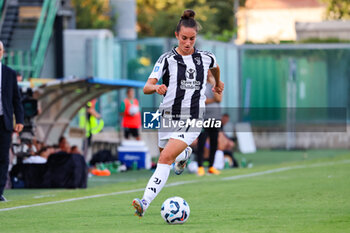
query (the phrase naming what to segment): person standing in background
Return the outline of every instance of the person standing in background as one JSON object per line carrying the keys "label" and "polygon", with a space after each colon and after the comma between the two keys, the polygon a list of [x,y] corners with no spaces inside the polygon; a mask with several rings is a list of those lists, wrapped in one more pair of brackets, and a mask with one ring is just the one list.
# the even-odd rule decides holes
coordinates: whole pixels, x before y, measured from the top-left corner
{"label": "person standing in background", "polygon": [[17,80],[17,82],[22,82],[23,81],[23,77],[21,73],[22,72],[16,72]]}
{"label": "person standing in background", "polygon": [[141,117],[138,100],[135,97],[135,92],[133,88],[128,88],[127,91],[127,98],[125,98],[121,105],[121,107],[120,111],[123,118],[122,121],[122,126],[124,129],[124,135],[125,139],[129,139],[129,135],[131,135],[137,139],[135,140],[140,140],[139,130],[141,126]]}
{"label": "person standing in background", "polygon": [[229,140],[235,141],[234,130],[234,126],[232,122],[230,120],[230,115],[228,113],[224,113],[222,116],[221,120],[222,124],[222,131]]}
{"label": "person standing in background", "polygon": [[[1,62],[4,52],[4,47],[2,42],[0,40],[0,108],[0,202],[7,201],[3,195],[4,190],[7,178],[8,169],[9,161],[9,154],[11,142],[11,136],[13,130],[18,133],[22,131],[23,127],[24,117],[24,113],[20,95],[17,82],[16,72],[10,68],[5,65],[1,64]],[[15,116],[16,123],[13,128],[13,113]]]}
{"label": "person standing in background", "polygon": [[104,126],[104,122],[100,114],[96,111],[95,106],[96,108],[96,99],[95,99],[88,101],[85,106],[86,107],[81,108],[79,112],[79,126],[80,128],[85,130],[85,138],[83,144],[83,148],[82,148],[85,159],[87,159],[90,157],[92,149],[91,150],[92,143],[92,139],[93,135],[97,134],[103,130]]}

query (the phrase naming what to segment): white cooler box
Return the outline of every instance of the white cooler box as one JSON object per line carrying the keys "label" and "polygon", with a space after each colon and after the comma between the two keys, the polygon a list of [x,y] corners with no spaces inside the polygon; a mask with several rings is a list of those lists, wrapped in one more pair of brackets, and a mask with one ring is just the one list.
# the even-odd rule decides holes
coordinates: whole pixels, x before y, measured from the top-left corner
{"label": "white cooler box", "polygon": [[128,168],[132,168],[135,161],[137,162],[137,168],[140,169],[150,169],[151,167],[151,157],[149,153],[148,148],[146,147],[144,142],[140,141],[123,141],[121,145],[121,146],[118,147],[118,156],[119,160],[123,163],[125,163]]}

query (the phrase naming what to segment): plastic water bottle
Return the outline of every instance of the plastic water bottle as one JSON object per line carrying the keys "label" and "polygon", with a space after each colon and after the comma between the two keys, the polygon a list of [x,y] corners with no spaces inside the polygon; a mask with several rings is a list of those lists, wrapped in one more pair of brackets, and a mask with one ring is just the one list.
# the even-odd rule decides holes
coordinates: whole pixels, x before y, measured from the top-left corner
{"label": "plastic water bottle", "polygon": [[226,169],[230,168],[230,164],[228,160],[229,159],[225,159],[225,163],[224,168]]}
{"label": "plastic water bottle", "polygon": [[247,162],[245,157],[244,156],[241,160],[241,167],[245,168],[247,166]]}
{"label": "plastic water bottle", "polygon": [[134,171],[138,169],[138,162],[137,161],[133,161],[132,166],[132,170]]}

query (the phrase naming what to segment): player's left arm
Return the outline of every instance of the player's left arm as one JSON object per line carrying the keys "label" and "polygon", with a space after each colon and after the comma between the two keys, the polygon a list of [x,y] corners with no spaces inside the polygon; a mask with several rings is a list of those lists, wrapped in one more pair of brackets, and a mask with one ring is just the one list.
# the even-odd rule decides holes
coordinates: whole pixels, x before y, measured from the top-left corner
{"label": "player's left arm", "polygon": [[218,103],[220,103],[222,100],[222,91],[221,93],[215,92],[214,93],[214,101]]}
{"label": "player's left arm", "polygon": [[215,85],[212,90],[213,90],[214,94],[215,93],[221,94],[223,92],[224,88],[224,84],[220,79],[220,69],[218,65],[217,66],[210,69],[211,72],[214,77],[215,81]]}

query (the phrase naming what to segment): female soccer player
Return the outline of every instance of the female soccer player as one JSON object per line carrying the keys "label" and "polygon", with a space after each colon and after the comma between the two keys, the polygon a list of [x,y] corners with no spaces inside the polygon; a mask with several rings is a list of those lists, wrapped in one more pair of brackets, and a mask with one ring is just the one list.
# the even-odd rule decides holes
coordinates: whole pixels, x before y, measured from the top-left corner
{"label": "female soccer player", "polygon": [[[151,94],[156,93],[160,95],[164,95],[163,100],[159,107],[164,118],[170,115],[173,121],[186,118],[195,119],[199,119],[205,106],[205,90],[208,70],[210,69],[215,79],[215,85],[212,91],[220,93],[224,90],[224,84],[220,80],[220,71],[214,55],[209,52],[197,50],[194,46],[198,30],[200,26],[194,18],[195,12],[191,10],[185,10],[177,26],[175,35],[178,41],[178,46],[169,52],[162,55],[157,62],[145,85],[143,90],[145,94]],[[200,134],[200,129],[193,132],[188,132],[189,128],[180,128],[173,129],[170,133],[160,128],[158,134],[158,144],[160,151],[160,155],[156,169],[149,181],[147,185],[142,200],[137,198],[133,200],[133,206],[136,210],[135,215],[142,217],[152,201],[159,193],[167,181],[170,171],[171,164],[176,161],[174,169],[176,174],[181,174],[192,151],[189,146]],[[159,78],[162,78],[163,84],[157,85]]]}

